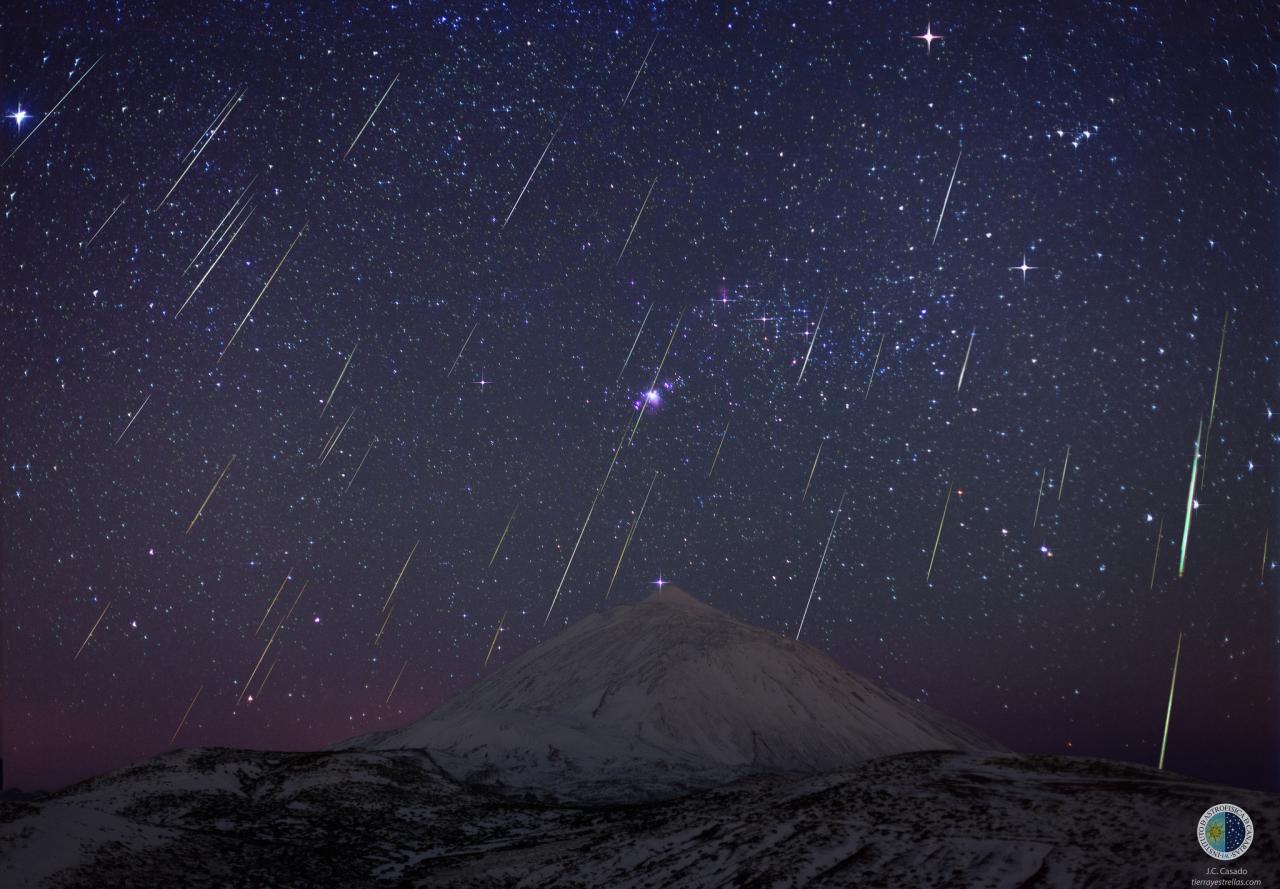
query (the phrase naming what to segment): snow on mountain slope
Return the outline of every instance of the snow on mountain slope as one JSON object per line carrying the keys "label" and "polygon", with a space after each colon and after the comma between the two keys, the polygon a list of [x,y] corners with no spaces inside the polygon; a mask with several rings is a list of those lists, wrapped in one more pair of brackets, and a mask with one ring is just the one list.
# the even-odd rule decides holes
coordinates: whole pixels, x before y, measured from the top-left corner
{"label": "snow on mountain slope", "polygon": [[658,795],[721,783],[752,771],[827,771],[881,756],[924,750],[997,751],[1000,745],[929,708],[848,671],[814,648],[735,620],[670,586],[642,602],[593,615],[500,669],[422,719],[398,731],[354,739],[343,745],[378,749],[425,748],[453,775],[519,787],[546,789],[566,798],[621,798]]}

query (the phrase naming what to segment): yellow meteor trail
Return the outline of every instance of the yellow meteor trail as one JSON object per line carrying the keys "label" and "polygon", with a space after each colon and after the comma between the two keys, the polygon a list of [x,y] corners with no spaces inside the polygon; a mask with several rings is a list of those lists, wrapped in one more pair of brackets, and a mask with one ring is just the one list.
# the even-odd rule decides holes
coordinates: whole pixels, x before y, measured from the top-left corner
{"label": "yellow meteor trail", "polygon": [[341,382],[358,347],[359,340],[357,337],[355,344],[344,365],[334,385],[324,403],[320,416],[323,417],[337,389]]}
{"label": "yellow meteor trail", "polygon": [[185,724],[189,715],[200,695],[204,686],[200,685],[196,693],[171,737],[171,743],[175,742],[177,736]]}
{"label": "yellow meteor trail", "polygon": [[256,637],[265,623],[265,621],[273,609],[280,595],[291,576],[291,570],[290,568],[275,594],[255,631],[254,636]]}
{"label": "yellow meteor trail", "polygon": [[1063,489],[1065,485],[1065,479],[1067,474],[1071,447],[1068,445],[1065,456],[1058,494],[1058,501],[1060,502],[1062,497]]}
{"label": "yellow meteor trail", "polygon": [[416,543],[406,559],[404,564],[385,602],[382,610],[386,610],[416,550],[420,544],[420,538]]}
{"label": "yellow meteor trail", "polygon": [[873,382],[875,373],[881,353],[886,333],[882,333],[882,336],[872,368],[869,377],[868,383],[864,395],[864,399],[869,396],[869,391]]}
{"label": "yellow meteor trail", "polygon": [[712,476],[727,434],[731,420],[726,422],[726,425],[714,455],[712,463],[708,473],[708,479]]}
{"label": "yellow meteor trail", "polygon": [[953,485],[953,481],[949,486],[937,534],[926,577],[927,583],[931,578],[931,574],[938,549],[948,507]]}
{"label": "yellow meteor trail", "polygon": [[278,625],[278,629],[281,629],[291,616],[295,609],[309,583],[309,580],[304,582],[295,597],[295,599],[290,608]]}
{"label": "yellow meteor trail", "polygon": [[606,593],[606,600],[608,599],[626,553],[641,519],[658,474],[656,470],[636,517],[633,521],[626,537],[608,587]]}
{"label": "yellow meteor trail", "polygon": [[384,93],[374,107],[371,113],[344,154],[342,159],[345,160],[349,155],[380,108],[387,96],[398,80],[399,74],[397,73]]}
{"label": "yellow meteor trail", "polygon": [[970,355],[974,339],[976,335],[976,329],[971,332],[971,337],[968,345],[957,385],[957,393],[959,393],[962,385]]}
{"label": "yellow meteor trail", "polygon": [[1157,539],[1156,543],[1149,589],[1153,589],[1158,564],[1158,560],[1160,552],[1160,545],[1162,540],[1163,522],[1163,517],[1161,517],[1159,524]]}
{"label": "yellow meteor trail", "polygon": [[284,253],[273,271],[265,283],[231,338],[224,347],[219,357],[219,363],[238,336],[241,330],[252,314],[254,310],[271,284],[292,251],[309,226],[309,222],[304,225]]}
{"label": "yellow meteor trail", "polygon": [[204,509],[207,505],[216,491],[226,473],[236,458],[233,454],[218,477],[210,491],[193,518],[186,531],[188,535],[201,516]]}
{"label": "yellow meteor trail", "polygon": [[490,560],[486,567],[490,569],[494,562],[505,539],[519,507],[519,503],[513,510],[494,550]]}
{"label": "yellow meteor trail", "polygon": [[825,437],[820,443],[808,476],[802,497],[802,501],[807,498],[807,493],[810,487],[812,479],[819,461],[822,449],[825,443]]}
{"label": "yellow meteor trail", "polygon": [[497,641],[505,619],[506,611],[504,611],[496,628],[484,662],[484,668],[488,664]]}
{"label": "yellow meteor trail", "polygon": [[816,588],[822,570],[824,565],[828,550],[839,520],[845,496],[842,495],[829,535],[827,539],[813,583],[795,638],[798,640],[802,631]]}
{"label": "yellow meteor trail", "polygon": [[[209,276],[217,266],[223,256],[231,246],[240,232],[251,217],[254,208],[253,204],[246,204],[247,211],[231,236],[193,288],[184,302],[174,315],[176,319],[187,306]],[[235,225],[234,218],[231,225]]]}
{"label": "yellow meteor trail", "polygon": [[99,617],[85,638],[73,659],[76,660],[82,652],[94,634],[109,608],[111,603],[108,602],[101,613]]}
{"label": "yellow meteor trail", "polygon": [[389,704],[391,698],[395,691],[409,661],[406,660],[390,690],[384,703]]}
{"label": "yellow meteor trail", "polygon": [[118,444],[131,427],[151,397],[151,393],[148,393],[139,407],[132,415],[127,425],[114,442],[113,446]]}
{"label": "yellow meteor trail", "polygon": [[799,386],[803,379],[811,353],[819,332],[822,319],[825,313],[825,303],[816,322],[815,328],[808,347],[796,385]]}
{"label": "yellow meteor trail", "polygon": [[1180,631],[1178,639],[1174,662],[1169,696],[1159,759],[1157,768],[1162,770],[1164,761],[1173,700],[1182,638],[1182,634]]}

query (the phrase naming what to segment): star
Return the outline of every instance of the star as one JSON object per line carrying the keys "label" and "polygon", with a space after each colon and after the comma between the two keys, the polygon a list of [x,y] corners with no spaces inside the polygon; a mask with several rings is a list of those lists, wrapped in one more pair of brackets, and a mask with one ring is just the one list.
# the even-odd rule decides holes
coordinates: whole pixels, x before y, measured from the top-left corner
{"label": "star", "polygon": [[1027,264],[1025,254],[1024,252],[1021,265],[1017,266],[1009,267],[1009,270],[1017,270],[1021,272],[1025,283],[1027,271],[1039,268]]}
{"label": "star", "polygon": [[14,121],[20,131],[23,122],[30,116],[19,104],[17,111],[6,115]]}
{"label": "star", "polygon": [[928,55],[931,51],[932,42],[936,40],[942,40],[943,38],[937,35],[934,35],[931,30],[931,23],[929,23],[926,28],[926,32],[921,35],[917,35],[913,38],[923,40],[926,42],[927,50]]}
{"label": "star", "polygon": [[659,593],[665,585],[669,585],[671,583],[663,579],[660,574],[659,577],[654,581],[652,581],[652,584],[658,587]]}

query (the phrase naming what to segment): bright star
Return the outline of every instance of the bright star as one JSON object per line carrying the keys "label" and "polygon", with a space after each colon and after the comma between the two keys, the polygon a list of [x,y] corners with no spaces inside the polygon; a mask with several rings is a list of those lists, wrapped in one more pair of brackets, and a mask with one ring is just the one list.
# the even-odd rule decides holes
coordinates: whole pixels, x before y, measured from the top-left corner
{"label": "bright star", "polygon": [[19,104],[17,111],[6,115],[14,121],[20,131],[23,122],[30,116]]}
{"label": "bright star", "polygon": [[923,40],[926,42],[927,50],[928,55],[931,51],[931,46],[933,41],[938,40],[942,40],[943,38],[937,35],[932,34],[931,23],[927,26],[925,34],[917,35],[913,38]]}
{"label": "bright star", "polygon": [[656,581],[651,582],[657,586],[660,592],[664,586],[669,585],[670,581],[665,581],[660,574]]}
{"label": "bright star", "polygon": [[1027,271],[1035,269],[1038,267],[1028,265],[1026,262],[1026,257],[1024,252],[1021,265],[1012,267],[1009,267],[1009,270],[1019,270],[1022,274],[1024,283],[1025,283]]}

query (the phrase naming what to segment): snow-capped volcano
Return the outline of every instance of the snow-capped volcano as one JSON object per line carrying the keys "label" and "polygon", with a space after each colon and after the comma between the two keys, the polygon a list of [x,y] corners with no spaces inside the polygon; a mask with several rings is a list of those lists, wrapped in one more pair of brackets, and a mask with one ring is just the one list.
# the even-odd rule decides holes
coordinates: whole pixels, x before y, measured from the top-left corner
{"label": "snow-capped volcano", "polygon": [[345,745],[379,749],[426,748],[454,775],[579,797],[661,795],[693,786],[717,784],[749,771],[814,772],[846,767],[874,757],[926,750],[998,750],[1000,746],[965,726],[880,685],[850,673],[818,650],[777,634],[736,621],[670,585],[641,602],[592,615],[495,672],[422,719],[400,730],[354,739]]}

